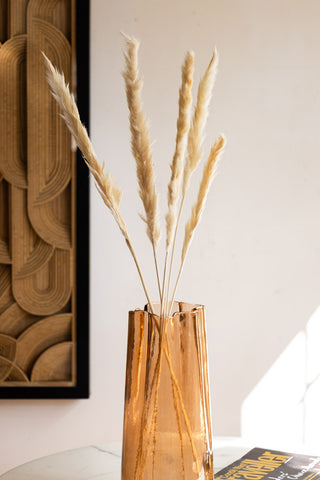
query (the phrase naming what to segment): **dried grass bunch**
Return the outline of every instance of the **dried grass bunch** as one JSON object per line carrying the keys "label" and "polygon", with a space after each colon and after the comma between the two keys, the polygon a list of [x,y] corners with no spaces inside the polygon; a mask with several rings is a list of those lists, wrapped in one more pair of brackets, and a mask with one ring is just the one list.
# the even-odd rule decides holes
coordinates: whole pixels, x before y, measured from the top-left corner
{"label": "dried grass bunch", "polygon": [[[192,91],[194,64],[194,53],[187,52],[182,68],[182,77],[179,95],[179,107],[175,150],[171,164],[171,175],[168,186],[168,211],[166,217],[166,235],[164,269],[161,281],[158,264],[158,251],[160,235],[158,197],[156,189],[154,168],[148,122],[143,110],[141,98],[142,83],[138,68],[138,55],[139,43],[136,39],[125,36],[126,44],[124,77],[129,111],[132,153],[135,159],[139,193],[145,211],[141,217],[146,224],[147,234],[152,246],[159,292],[161,317],[171,316],[174,298],[185,262],[186,256],[203,211],[211,184],[217,170],[217,165],[225,144],[225,137],[221,134],[213,145],[204,166],[197,199],[192,209],[190,217],[186,224],[179,271],[173,288],[171,289],[173,262],[178,230],[184,203],[192,175],[198,166],[204,154],[203,148],[204,134],[217,67],[218,57],[215,49],[207,69],[199,84],[195,106],[192,115]],[[152,312],[154,311],[147,287],[124,220],[120,210],[121,191],[113,178],[98,161],[86,130],[81,121],[74,97],[65,81],[64,75],[56,70],[48,58],[44,55],[47,71],[47,78],[52,94],[61,108],[63,117],[95,180],[96,186],[104,202],[111,212],[118,225],[136,264],[141,282]]]}

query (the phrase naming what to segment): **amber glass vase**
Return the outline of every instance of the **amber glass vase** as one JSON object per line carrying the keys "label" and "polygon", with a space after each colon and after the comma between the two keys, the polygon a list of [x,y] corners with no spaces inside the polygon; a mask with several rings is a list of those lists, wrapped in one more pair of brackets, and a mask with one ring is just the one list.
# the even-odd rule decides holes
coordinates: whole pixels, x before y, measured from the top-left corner
{"label": "amber glass vase", "polygon": [[212,437],[205,315],[203,306],[186,304],[181,302],[174,305],[175,314],[171,317],[162,319],[158,316],[147,311],[138,310],[129,312],[127,359],[122,460],[122,480],[180,480],[213,479]]}

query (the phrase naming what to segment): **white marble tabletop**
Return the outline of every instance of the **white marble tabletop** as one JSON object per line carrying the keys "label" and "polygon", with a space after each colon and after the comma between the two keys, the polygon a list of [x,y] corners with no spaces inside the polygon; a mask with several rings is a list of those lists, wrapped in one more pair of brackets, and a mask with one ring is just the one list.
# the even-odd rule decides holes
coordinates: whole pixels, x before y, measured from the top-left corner
{"label": "white marble tabletop", "polygon": [[[120,471],[121,467],[121,447],[120,443],[112,443],[104,445],[89,446],[58,453],[29,462],[10,471],[0,476],[0,480],[113,480],[120,480],[121,475]],[[252,447],[239,438],[231,437],[215,437],[213,442],[214,448],[214,457],[215,471],[218,471],[246,453]]]}

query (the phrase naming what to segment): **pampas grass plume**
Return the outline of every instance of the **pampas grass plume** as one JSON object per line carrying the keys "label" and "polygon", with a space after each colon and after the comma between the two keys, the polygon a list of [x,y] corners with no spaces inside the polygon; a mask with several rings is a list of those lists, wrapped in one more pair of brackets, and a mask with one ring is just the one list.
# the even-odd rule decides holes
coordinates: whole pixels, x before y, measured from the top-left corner
{"label": "pampas grass plume", "polygon": [[172,241],[174,227],[176,222],[176,212],[179,195],[180,185],[184,158],[187,145],[187,141],[190,123],[192,100],[192,90],[194,66],[194,53],[188,51],[182,68],[182,82],[179,95],[179,111],[177,125],[176,145],[171,167],[171,176],[168,188],[168,212],[166,218],[167,235],[166,238],[166,250],[168,250]]}
{"label": "pampas grass plume", "polygon": [[126,70],[123,73],[126,87],[126,91],[130,122],[132,152],[136,162],[136,169],[139,187],[139,194],[144,206],[145,214],[142,218],[145,222],[147,226],[147,234],[152,244],[157,248],[160,236],[158,206],[158,197],[155,186],[155,179],[148,122],[143,111],[141,99],[142,80],[139,76],[138,65],[138,55],[139,43],[136,39],[124,35],[127,43],[127,51],[125,55]]}
{"label": "pampas grass plume", "polygon": [[217,171],[218,164],[225,144],[225,139],[223,135],[220,135],[214,144],[211,150],[207,161],[204,167],[199,189],[197,200],[192,209],[191,216],[185,227],[185,233],[181,257],[181,264],[183,265],[185,258],[187,252],[193,237],[195,230],[199,223],[207,198],[210,187]]}
{"label": "pampas grass plume", "polygon": [[212,91],[214,84],[216,75],[218,60],[218,55],[215,48],[210,62],[204,75],[199,84],[196,104],[189,133],[188,142],[188,154],[184,170],[183,185],[182,189],[184,197],[188,188],[191,176],[202,158],[203,152],[204,131],[209,112],[209,107],[212,95]]}

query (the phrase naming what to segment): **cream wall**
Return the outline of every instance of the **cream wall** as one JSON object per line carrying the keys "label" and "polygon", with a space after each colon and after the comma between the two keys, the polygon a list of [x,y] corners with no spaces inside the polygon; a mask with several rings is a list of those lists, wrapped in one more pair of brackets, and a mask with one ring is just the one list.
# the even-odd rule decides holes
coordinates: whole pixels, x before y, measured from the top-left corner
{"label": "cream wall", "polygon": [[[189,254],[178,297],[191,302],[199,302],[207,305],[207,314],[215,435],[240,435],[241,427],[253,442],[263,441],[265,424],[273,427],[268,445],[281,434],[281,414],[275,423],[262,397],[250,397],[263,377],[294,338],[305,326],[320,302],[319,276],[320,264],[320,89],[319,30],[320,4],[319,0],[91,0],[91,134],[99,158],[105,161],[124,191],[123,210],[149,285],[154,285],[151,251],[137,212],[142,210],[137,194],[134,164],[130,154],[127,113],[122,77],[124,40],[118,32],[123,31],[141,38],[140,60],[145,83],[143,93],[145,109],[151,119],[151,132],[154,139],[154,156],[162,199],[162,213],[165,213],[165,188],[169,175],[169,164],[173,151],[181,63],[187,49],[193,49],[196,56],[196,82],[207,64],[215,44],[220,52],[220,65],[207,132],[206,151],[219,131],[226,133],[228,143],[219,175],[209,196],[207,208]],[[82,445],[115,440],[121,438],[125,363],[127,310],[142,305],[145,301],[133,263],[112,219],[92,188],[91,202],[91,400],[39,401],[0,401],[0,472],[33,458],[57,451]],[[283,398],[288,378],[295,382],[294,364],[289,361],[277,386],[271,383],[266,395]],[[292,435],[295,442],[303,440],[300,426]],[[319,414],[316,409],[313,419],[319,427]],[[295,359],[301,367],[304,360],[295,355]],[[302,420],[293,414],[291,423]],[[157,289],[150,287],[154,297]]]}

